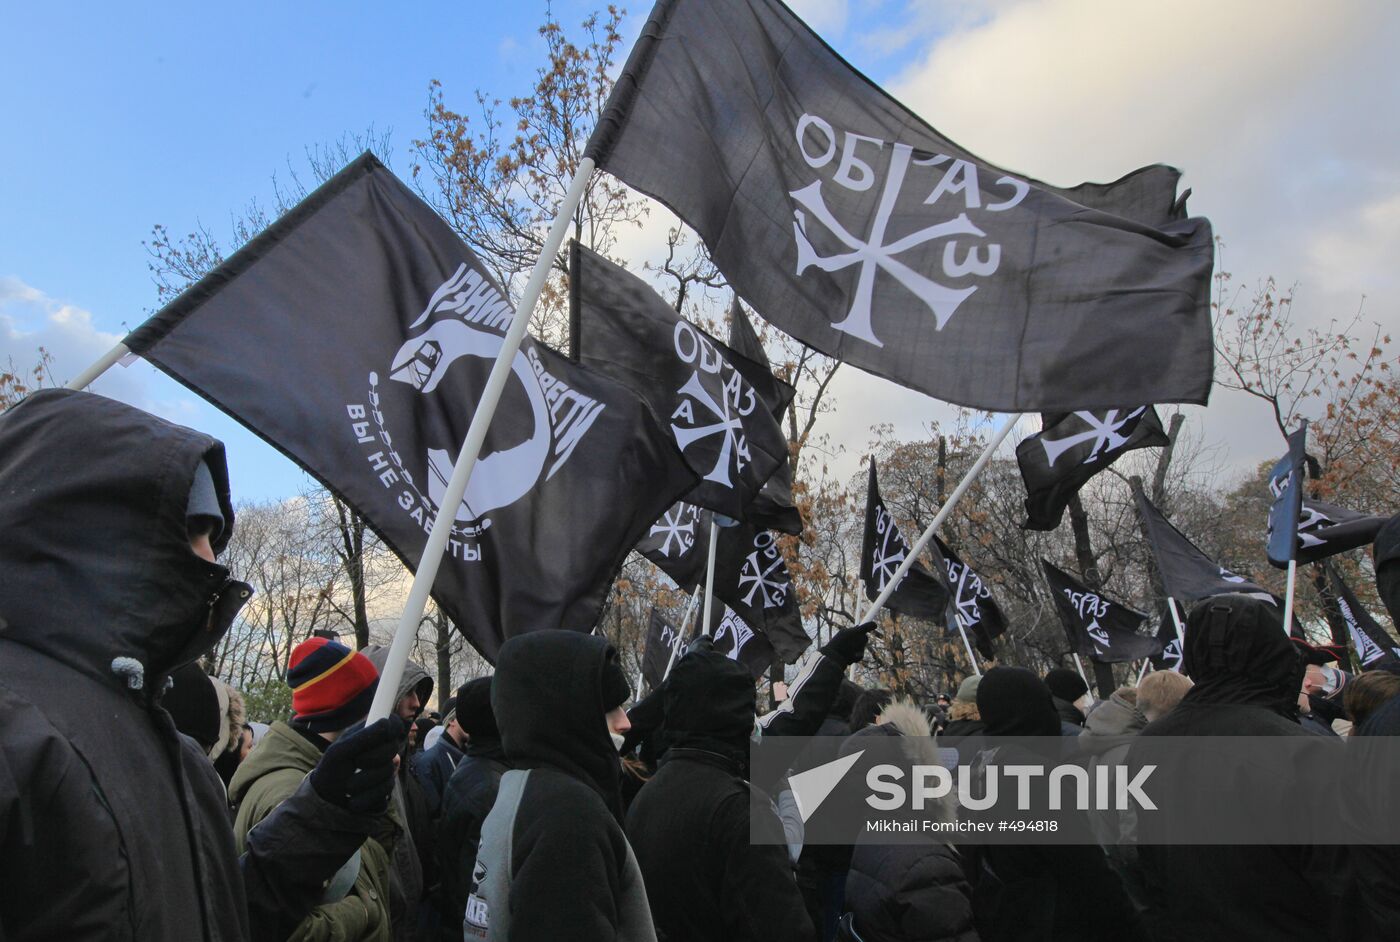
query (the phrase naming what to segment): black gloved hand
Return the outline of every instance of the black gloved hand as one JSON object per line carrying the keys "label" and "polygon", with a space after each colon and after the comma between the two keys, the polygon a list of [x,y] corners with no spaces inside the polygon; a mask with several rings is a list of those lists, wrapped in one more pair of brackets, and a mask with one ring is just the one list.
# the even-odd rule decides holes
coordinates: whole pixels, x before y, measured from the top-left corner
{"label": "black gloved hand", "polygon": [[379,814],[385,811],[395,782],[395,760],[406,736],[406,728],[399,716],[390,716],[338,739],[329,746],[310,776],[312,787],[321,798],[351,812],[361,814]]}
{"label": "black gloved hand", "polygon": [[820,649],[821,653],[845,665],[855,664],[864,657],[869,635],[877,627],[874,621],[841,630]]}

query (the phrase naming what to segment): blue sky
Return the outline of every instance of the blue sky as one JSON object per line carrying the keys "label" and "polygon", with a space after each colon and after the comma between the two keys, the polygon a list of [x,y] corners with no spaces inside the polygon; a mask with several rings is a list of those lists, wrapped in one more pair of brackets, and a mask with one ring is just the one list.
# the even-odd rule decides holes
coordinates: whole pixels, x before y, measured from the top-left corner
{"label": "blue sky", "polygon": [[[1270,274],[1299,287],[1298,314],[1316,324],[1365,306],[1367,319],[1400,327],[1400,130],[1386,109],[1400,97],[1400,5],[1359,3],[1334,6],[1255,0],[1123,4],[1118,0],[801,0],[792,4],[837,50],[949,136],[996,163],[1057,184],[1113,179],[1143,164],[1162,160],[1184,169],[1193,212],[1208,215],[1227,244],[1226,266],[1245,287]],[[230,217],[253,199],[270,204],[273,175],[303,164],[303,150],[370,127],[392,131],[395,170],[407,174],[412,140],[422,133],[428,81],[442,79],[450,106],[466,110],[477,87],[503,98],[527,91],[542,51],[537,35],[544,2],[393,5],[327,2],[210,4],[8,4],[0,9],[0,112],[7,128],[0,154],[0,360],[27,366],[38,342],[54,350],[60,377],[75,375],[156,304],[143,243],[157,222],[179,234],[201,224],[226,241]],[[237,496],[284,497],[302,485],[297,469],[183,390],[142,364],[106,376],[95,388],[226,439]],[[890,418],[906,438],[946,411],[926,398],[849,369],[836,383],[838,410],[825,429],[849,447],[847,474],[867,439],[870,417]],[[1262,405],[1219,390],[1193,424],[1224,470],[1237,472],[1280,452],[1283,446]],[[572,26],[595,4],[555,0],[555,16]],[[647,10],[643,2],[629,16],[629,37]]]}

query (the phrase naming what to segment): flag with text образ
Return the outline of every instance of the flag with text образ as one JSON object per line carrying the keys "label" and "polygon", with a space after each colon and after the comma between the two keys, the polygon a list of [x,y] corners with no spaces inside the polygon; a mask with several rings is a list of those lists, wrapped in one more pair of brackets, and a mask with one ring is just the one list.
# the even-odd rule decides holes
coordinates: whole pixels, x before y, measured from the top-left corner
{"label": "flag with text \u043e\u0431\u0440\u0430\u0437", "polygon": [[935,565],[944,565],[953,597],[953,604],[949,610],[951,617],[946,626],[947,631],[957,632],[960,628],[967,631],[977,649],[985,658],[991,659],[996,656],[993,639],[1006,631],[1007,623],[986,582],[951,549],[942,539],[935,535],[929,550]]}
{"label": "flag with text \u043e\u0431\u0440\u0430\u0437", "polygon": [[669,435],[631,391],[527,337],[511,362],[509,378],[463,499],[455,508],[441,506],[463,439],[513,314],[508,298],[453,230],[372,155],[360,157],[224,263],[129,335],[127,346],[255,431],[349,503],[409,567],[416,568],[438,512],[451,513],[452,529],[432,597],[488,660],[508,636],[541,628],[591,629],[623,558],[656,518],[697,481]]}
{"label": "flag with text \u043e\u0431\u0440\u0430\u0437", "polygon": [[1287,437],[1288,451],[1275,465],[1270,473],[1268,485],[1273,501],[1268,518],[1267,557],[1271,565],[1285,569],[1295,558],[1303,495],[1306,458],[1307,419],[1303,419],[1299,429]]}
{"label": "flag with text \u043e\u0431\u0440\u0430\u0437", "polygon": [[[867,598],[873,601],[878,597],[908,555],[910,544],[906,541],[880,495],[874,457],[870,461],[864,532],[861,559],[861,576]],[[951,594],[946,572],[937,574],[916,560],[892,592],[885,604],[890,610],[918,618],[931,619],[944,624],[948,623]]]}
{"label": "flag with text \u043e\u0431\u0440\u0430\u0437", "polygon": [[1136,491],[1135,496],[1140,517],[1147,533],[1149,545],[1169,597],[1187,605],[1208,597],[1229,594],[1241,594],[1278,604],[1278,600],[1270,593],[1255,583],[1212,560],[1169,522],[1141,491]]}
{"label": "flag with text \u043e\u0431\u0440\u0430\u0437", "polygon": [[[747,376],[780,425],[797,393],[794,386],[774,374],[766,352],[736,296],[729,312],[729,348],[761,366],[763,370]],[[804,527],[793,497],[793,478],[791,461],[783,463],[764,484],[758,496],[745,510],[745,517],[756,526],[798,536]]]}
{"label": "flag with text \u043e\u0431\u0440\u0430\u0437", "polygon": [[642,668],[643,678],[652,690],[658,689],[665,677],[667,669],[682,643],[681,629],[654,608],[650,612],[644,651]]}
{"label": "flag with text \u043e\u0431\u0440\u0430\u0437", "polygon": [[740,520],[767,480],[788,461],[787,441],[777,421],[747,376],[772,381],[768,368],[741,356],[682,317],[640,278],[575,241],[570,246],[570,299],[575,350],[580,363],[623,384],[649,405],[657,422],[670,429],[678,447],[701,479],[685,500]]}
{"label": "flag with text \u043e\u0431\u0440\u0430\u0437", "polygon": [[1043,431],[1023,440],[1016,448],[1018,465],[1027,490],[1025,529],[1052,530],[1059,525],[1069,501],[1087,481],[1129,450],[1166,445],[1168,440],[1154,407],[1143,406],[1135,409],[1112,409],[1097,413],[1084,411],[1043,416]]}
{"label": "flag with text \u043e\u0431\u0440\u0430\u0437", "polygon": [[1326,562],[1325,566],[1331,596],[1346,626],[1353,647],[1363,670],[1379,669],[1400,670],[1400,647],[1363,607],[1355,595],[1345,583],[1333,565]]}
{"label": "flag with text \u043e\u0431\u0440\u0430\u0437", "polygon": [[1042,564],[1056,607],[1074,651],[1101,663],[1120,663],[1162,656],[1163,645],[1155,638],[1139,634],[1138,629],[1146,620],[1146,615],[1128,608],[1083,585],[1058,568],[1043,560]]}
{"label": "flag with text \u043e\u0431\u0440\u0430\u0437", "polygon": [[1058,188],[995,166],[946,138],[847,64],[779,0],[659,0],[623,70],[586,150],[601,169],[662,202],[700,234],[713,260],[742,298],[783,331],[824,353],[938,398],[965,406],[1008,412],[1130,408],[1152,402],[1206,402],[1214,359],[1208,295],[1215,247],[1208,221],[1187,216],[1176,169],[1147,166],[1110,183]]}

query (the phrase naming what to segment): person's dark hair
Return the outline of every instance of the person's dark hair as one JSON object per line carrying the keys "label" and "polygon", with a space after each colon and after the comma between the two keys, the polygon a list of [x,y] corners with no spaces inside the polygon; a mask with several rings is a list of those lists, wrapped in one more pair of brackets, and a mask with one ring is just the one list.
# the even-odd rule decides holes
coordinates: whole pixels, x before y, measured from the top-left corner
{"label": "person's dark hair", "polygon": [[852,707],[850,719],[850,729],[852,733],[874,724],[877,717],[891,701],[893,696],[890,690],[882,688],[865,689],[860,693]]}
{"label": "person's dark hair", "polygon": [[1361,674],[1354,679],[1343,689],[1343,704],[1347,715],[1354,725],[1359,727],[1374,713],[1388,701],[1400,694],[1400,675],[1380,670],[1372,670]]}

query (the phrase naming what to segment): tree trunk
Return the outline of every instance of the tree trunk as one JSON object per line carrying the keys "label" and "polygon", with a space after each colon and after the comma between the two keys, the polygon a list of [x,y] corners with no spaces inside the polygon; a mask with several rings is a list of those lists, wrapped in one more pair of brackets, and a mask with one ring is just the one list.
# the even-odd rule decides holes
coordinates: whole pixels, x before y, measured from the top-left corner
{"label": "tree trunk", "polygon": [[451,668],[452,625],[445,613],[438,609],[433,619],[435,630],[435,646],[437,677],[438,703],[440,711],[448,699],[456,692],[452,685]]}
{"label": "tree trunk", "polygon": [[1166,477],[1167,473],[1180,430],[1184,422],[1184,413],[1177,412],[1171,419],[1167,433],[1168,442],[1159,455],[1158,464],[1154,475],[1151,499],[1154,505],[1160,507],[1164,497]]}

